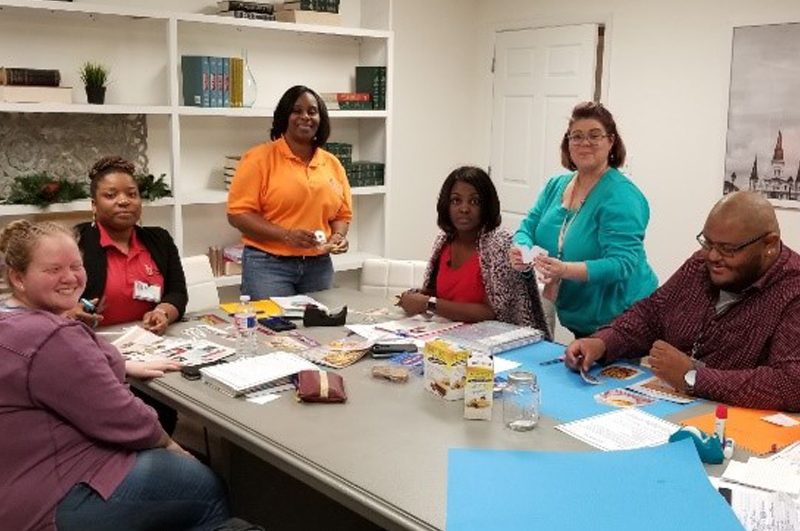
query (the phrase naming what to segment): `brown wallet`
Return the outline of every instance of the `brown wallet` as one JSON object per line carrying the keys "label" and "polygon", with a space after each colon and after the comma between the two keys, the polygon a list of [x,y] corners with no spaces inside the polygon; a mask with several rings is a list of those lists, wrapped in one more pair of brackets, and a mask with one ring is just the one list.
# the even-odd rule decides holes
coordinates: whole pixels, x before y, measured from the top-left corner
{"label": "brown wallet", "polygon": [[298,373],[297,378],[297,395],[298,399],[306,402],[345,402],[347,398],[344,386],[344,381],[341,375],[332,372],[312,370],[305,370]]}

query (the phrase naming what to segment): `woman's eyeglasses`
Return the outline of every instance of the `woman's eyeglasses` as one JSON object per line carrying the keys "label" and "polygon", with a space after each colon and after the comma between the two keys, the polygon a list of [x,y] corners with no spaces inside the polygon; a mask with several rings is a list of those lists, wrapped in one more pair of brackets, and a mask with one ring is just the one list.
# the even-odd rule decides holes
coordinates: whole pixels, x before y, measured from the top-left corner
{"label": "woman's eyeglasses", "polygon": [[577,132],[575,133],[565,135],[571,145],[578,145],[582,144],[586,141],[592,146],[597,146],[603,138],[614,136],[610,134],[605,134],[598,132],[591,132],[587,135],[582,133]]}
{"label": "woman's eyeglasses", "polygon": [[697,240],[701,247],[706,251],[716,250],[722,257],[730,258],[736,255],[740,251],[767,236],[769,232],[763,234],[741,244],[736,245],[723,243],[721,244],[715,243],[707,239],[701,231],[696,237]]}

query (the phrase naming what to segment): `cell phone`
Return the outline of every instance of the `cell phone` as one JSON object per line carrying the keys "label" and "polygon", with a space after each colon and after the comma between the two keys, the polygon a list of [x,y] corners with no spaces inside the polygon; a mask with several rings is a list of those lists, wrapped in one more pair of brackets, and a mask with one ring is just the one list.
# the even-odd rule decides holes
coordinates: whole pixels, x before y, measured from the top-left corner
{"label": "cell phone", "polygon": [[412,343],[388,343],[384,344],[380,343],[376,343],[370,349],[372,357],[378,359],[385,358],[389,358],[399,353],[406,352],[417,352],[417,346]]}
{"label": "cell phone", "polygon": [[182,376],[188,380],[196,380],[200,379],[201,375],[200,370],[201,368],[213,365],[218,364],[225,360],[216,360],[214,361],[207,362],[196,365],[190,366],[186,366],[182,367],[180,371]]}
{"label": "cell phone", "polygon": [[296,329],[297,327],[295,323],[286,319],[279,317],[269,317],[267,318],[262,318],[258,319],[258,323],[273,331],[278,332]]}

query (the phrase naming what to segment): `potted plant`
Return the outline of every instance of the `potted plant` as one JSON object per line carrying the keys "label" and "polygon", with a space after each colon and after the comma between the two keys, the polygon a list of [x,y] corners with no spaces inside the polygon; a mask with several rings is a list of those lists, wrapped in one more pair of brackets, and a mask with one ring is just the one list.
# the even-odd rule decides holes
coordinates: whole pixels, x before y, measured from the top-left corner
{"label": "potted plant", "polygon": [[80,71],[80,76],[85,86],[88,102],[91,104],[103,104],[105,97],[106,87],[109,71],[106,67],[99,63],[85,62]]}

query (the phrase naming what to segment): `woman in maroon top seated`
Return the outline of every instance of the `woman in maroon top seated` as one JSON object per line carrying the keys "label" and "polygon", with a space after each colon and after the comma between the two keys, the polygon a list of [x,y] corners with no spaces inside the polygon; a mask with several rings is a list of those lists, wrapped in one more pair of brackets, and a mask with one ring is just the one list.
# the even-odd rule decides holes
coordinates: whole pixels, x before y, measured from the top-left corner
{"label": "woman in maroon top seated", "polygon": [[437,202],[438,224],[442,232],[436,239],[422,290],[409,290],[402,294],[399,304],[409,315],[430,312],[452,320],[467,322],[494,320],[535,327],[549,335],[534,279],[522,275],[511,268],[506,258],[511,242],[511,234],[500,227],[501,220],[499,198],[490,177],[481,168],[465,166],[454,170],[444,182]]}
{"label": "woman in maroon top seated", "polygon": [[84,323],[64,317],[77,303],[87,281],[79,249],[71,233],[57,224],[13,221],[0,232],[0,254],[12,296],[0,308],[0,434],[0,530],[94,531],[115,529],[136,530],[212,530],[227,520],[229,511],[222,485],[209,469],[187,454],[160,426],[155,412],[132,394],[125,382],[126,373],[139,377],[152,376],[147,365],[126,364],[115,347],[93,333]]}

